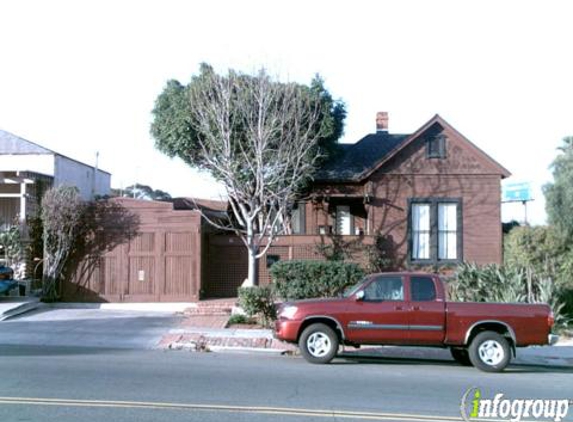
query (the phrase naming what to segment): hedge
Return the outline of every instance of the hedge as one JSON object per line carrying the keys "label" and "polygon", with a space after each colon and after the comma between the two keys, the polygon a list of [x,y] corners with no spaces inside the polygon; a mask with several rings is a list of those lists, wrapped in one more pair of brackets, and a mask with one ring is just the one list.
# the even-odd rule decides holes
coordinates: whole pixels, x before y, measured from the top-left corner
{"label": "hedge", "polygon": [[281,261],[276,263],[270,268],[270,272],[277,296],[285,300],[295,300],[322,297],[334,297],[346,288],[359,282],[365,275],[363,270],[358,264],[339,261]]}

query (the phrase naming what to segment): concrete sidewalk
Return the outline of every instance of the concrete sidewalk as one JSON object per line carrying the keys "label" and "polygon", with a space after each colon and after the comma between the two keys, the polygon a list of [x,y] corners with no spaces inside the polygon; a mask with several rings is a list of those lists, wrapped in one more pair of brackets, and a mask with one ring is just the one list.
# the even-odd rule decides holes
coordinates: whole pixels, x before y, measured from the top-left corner
{"label": "concrete sidewalk", "polygon": [[33,297],[0,297],[0,322],[8,319],[31,311],[43,305],[39,302],[39,298]]}
{"label": "concrete sidewalk", "polygon": [[66,302],[42,303],[38,297],[0,297],[0,321],[7,320],[37,310],[64,309],[81,311],[82,310],[121,311],[146,312],[153,312],[170,314],[181,313],[197,304],[193,303],[156,303],[152,302],[148,303],[80,303]]}

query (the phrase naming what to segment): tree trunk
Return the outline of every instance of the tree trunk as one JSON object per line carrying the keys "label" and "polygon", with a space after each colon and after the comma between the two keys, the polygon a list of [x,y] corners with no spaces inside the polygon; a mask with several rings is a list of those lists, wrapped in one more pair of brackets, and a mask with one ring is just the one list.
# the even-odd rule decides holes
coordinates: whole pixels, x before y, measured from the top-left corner
{"label": "tree trunk", "polygon": [[243,283],[243,287],[252,287],[258,285],[257,262],[258,246],[256,245],[255,238],[253,231],[253,224],[251,220],[247,218],[246,230],[247,230],[246,242],[248,254],[248,273],[247,280]]}
{"label": "tree trunk", "polygon": [[255,247],[250,247],[248,250],[248,276],[245,284],[243,285],[246,287],[252,287],[258,285],[258,261],[256,257],[257,251]]}

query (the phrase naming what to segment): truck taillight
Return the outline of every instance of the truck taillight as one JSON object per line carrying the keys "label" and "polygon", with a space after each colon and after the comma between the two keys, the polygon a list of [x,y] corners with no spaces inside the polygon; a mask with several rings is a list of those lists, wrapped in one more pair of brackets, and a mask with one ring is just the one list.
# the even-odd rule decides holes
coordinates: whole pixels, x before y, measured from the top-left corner
{"label": "truck taillight", "polygon": [[554,314],[551,310],[547,318],[548,327],[551,328],[553,327],[555,320]]}

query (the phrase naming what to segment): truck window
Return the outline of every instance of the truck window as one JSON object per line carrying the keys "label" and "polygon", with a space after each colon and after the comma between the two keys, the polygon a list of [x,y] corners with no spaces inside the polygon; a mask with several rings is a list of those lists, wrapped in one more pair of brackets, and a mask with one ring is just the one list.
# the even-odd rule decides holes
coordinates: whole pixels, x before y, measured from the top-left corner
{"label": "truck window", "polygon": [[412,301],[434,301],[436,298],[436,291],[434,283],[432,278],[430,277],[412,276],[411,281]]}
{"label": "truck window", "polygon": [[401,277],[378,277],[367,286],[364,290],[364,300],[367,301],[404,301],[404,291]]}

